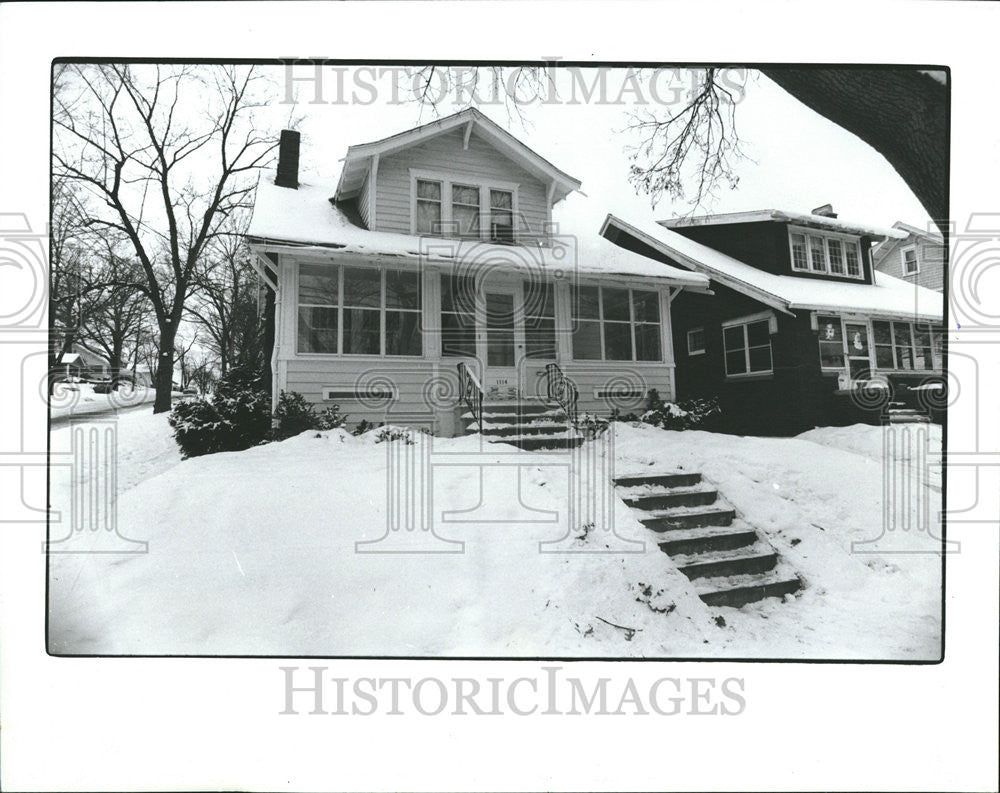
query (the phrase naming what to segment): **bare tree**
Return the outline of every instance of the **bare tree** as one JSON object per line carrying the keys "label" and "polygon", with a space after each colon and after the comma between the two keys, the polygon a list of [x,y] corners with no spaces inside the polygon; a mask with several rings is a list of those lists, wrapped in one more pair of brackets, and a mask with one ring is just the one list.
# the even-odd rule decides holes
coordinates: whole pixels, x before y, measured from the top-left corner
{"label": "bare tree", "polygon": [[263,349],[262,323],[258,307],[258,277],[251,263],[251,254],[243,235],[246,225],[246,216],[234,217],[227,224],[227,232],[218,235],[206,249],[202,264],[195,273],[196,292],[188,308],[188,313],[206,333],[204,344],[214,355],[219,364],[220,374],[224,377],[231,367],[258,366],[262,363]]}
{"label": "bare tree", "polygon": [[89,192],[87,225],[115,231],[127,238],[144,274],[142,289],[154,310],[158,333],[154,412],[170,410],[175,341],[199,258],[228,215],[249,205],[254,182],[247,177],[267,163],[277,143],[254,129],[254,110],[264,104],[255,98],[258,76],[252,68],[109,64],[65,66],[56,74],[54,116],[54,168],[56,176]]}

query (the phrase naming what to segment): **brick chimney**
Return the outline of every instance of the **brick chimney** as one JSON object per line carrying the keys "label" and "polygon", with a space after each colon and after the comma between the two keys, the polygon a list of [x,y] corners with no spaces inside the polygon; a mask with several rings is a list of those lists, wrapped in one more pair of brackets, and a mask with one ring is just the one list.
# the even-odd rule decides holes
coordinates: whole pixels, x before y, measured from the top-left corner
{"label": "brick chimney", "polygon": [[278,186],[295,189],[299,186],[298,177],[300,141],[300,133],[292,130],[282,130],[280,137],[277,171],[274,183]]}
{"label": "brick chimney", "polygon": [[839,216],[833,210],[832,204],[825,204],[811,210],[811,214],[835,219]]}

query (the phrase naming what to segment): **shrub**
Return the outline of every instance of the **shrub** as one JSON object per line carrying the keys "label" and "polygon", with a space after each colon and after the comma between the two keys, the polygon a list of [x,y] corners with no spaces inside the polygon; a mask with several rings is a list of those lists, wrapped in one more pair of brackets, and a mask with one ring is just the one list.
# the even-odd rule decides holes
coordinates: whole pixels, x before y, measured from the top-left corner
{"label": "shrub", "polygon": [[377,426],[373,423],[366,420],[361,420],[350,433],[354,436],[359,436],[373,429]]}
{"label": "shrub", "polygon": [[390,442],[401,440],[408,445],[415,445],[410,430],[392,427],[385,427],[378,432],[375,437],[375,443]]}
{"label": "shrub", "polygon": [[225,451],[239,451],[259,444],[266,439],[270,428],[270,397],[264,389],[259,373],[240,369],[232,371],[219,381],[211,401],[203,397],[184,400],[175,405],[168,419],[184,458]]}
{"label": "shrub", "polygon": [[330,405],[317,414],[313,405],[306,400],[300,393],[281,391],[274,415],[278,425],[273,435],[279,439],[288,438],[308,430],[327,430],[339,428],[345,424],[347,417],[340,414],[338,405]]}
{"label": "shrub", "polygon": [[609,420],[587,413],[579,414],[574,422],[574,427],[588,439],[594,439],[609,428]]}
{"label": "shrub", "polygon": [[668,430],[705,429],[714,426],[722,415],[717,398],[699,398],[676,403],[663,401],[656,390],[652,389],[649,393],[646,413],[641,416],[641,421]]}

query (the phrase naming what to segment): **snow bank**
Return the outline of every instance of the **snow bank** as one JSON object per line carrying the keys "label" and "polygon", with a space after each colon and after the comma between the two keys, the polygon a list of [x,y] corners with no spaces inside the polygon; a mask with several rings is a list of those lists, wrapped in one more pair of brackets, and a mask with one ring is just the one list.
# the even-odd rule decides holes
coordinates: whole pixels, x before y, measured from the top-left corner
{"label": "snow bank", "polygon": [[[505,456],[513,447],[497,445],[480,450],[478,438],[433,439],[434,454],[475,455],[475,465],[436,469],[432,504],[439,535],[465,544],[462,553],[356,553],[356,542],[381,538],[386,532],[388,454],[418,454],[431,439],[415,433],[413,445],[375,442],[375,431],[356,438],[342,431],[314,432],[241,452],[146,464],[137,449],[146,443],[150,461],[166,453],[162,445],[169,428],[144,422],[131,433],[138,453],[124,455],[122,482],[131,483],[119,498],[119,524],[128,535],[150,542],[147,555],[92,555],[54,556],[50,564],[50,649],[58,653],[90,653],[468,656],[566,656],[935,658],[939,641],[937,560],[851,555],[850,541],[871,536],[880,512],[880,465],[865,456],[801,439],[760,439],[615,425],[616,471],[701,470],[748,521],[756,525],[807,581],[807,589],[788,603],[773,599],[739,609],[709,608],[622,502],[615,502],[618,540],[599,530],[567,525],[567,503],[567,468],[532,454]],[[540,542],[562,539],[571,553],[539,553]],[[53,501],[68,500],[68,486],[53,475]],[[624,538],[646,542],[639,554],[621,551]],[[527,467],[501,466],[516,458]]]}

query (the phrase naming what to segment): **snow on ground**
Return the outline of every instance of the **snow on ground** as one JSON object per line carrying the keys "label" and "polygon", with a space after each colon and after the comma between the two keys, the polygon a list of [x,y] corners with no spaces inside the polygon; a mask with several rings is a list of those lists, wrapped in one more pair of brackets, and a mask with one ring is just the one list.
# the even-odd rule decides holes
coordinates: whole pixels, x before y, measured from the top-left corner
{"label": "snow on ground", "polygon": [[69,417],[100,414],[153,402],[155,398],[155,390],[142,385],[135,388],[124,386],[108,394],[95,393],[93,383],[72,383],[60,382],[55,385],[50,401],[50,415],[53,420],[64,419]]}
{"label": "snow on ground", "polygon": [[[940,641],[940,557],[882,548],[880,554],[851,554],[851,541],[877,538],[881,521],[881,465],[865,453],[834,447],[835,431],[817,431],[808,438],[747,438],[699,432],[668,432],[645,426],[614,425],[616,472],[700,470],[806,579],[806,590],[785,602],[773,599],[738,609],[707,606],[624,504],[615,500],[616,538],[602,529],[570,524],[566,518],[568,477],[564,459],[479,443],[479,438],[433,439],[433,460],[453,463],[434,469],[432,514],[440,537],[465,543],[461,553],[357,553],[355,542],[378,540],[386,534],[387,498],[388,455],[419,455],[432,440],[418,434],[414,444],[376,442],[377,430],[356,438],[341,430],[304,435],[248,450],[179,461],[164,417],[135,413],[120,417],[118,526],[124,535],[149,542],[148,554],[54,554],[50,566],[50,650],[57,653],[89,653],[467,656],[760,657],[936,659]],[[53,470],[53,507],[69,502],[68,478]],[[403,531],[409,551],[428,534]],[[623,552],[629,539],[645,542],[642,553]],[[541,553],[539,543],[565,539],[552,548],[569,552]],[[363,547],[377,551],[399,550],[382,540]],[[422,550],[441,551],[445,544],[433,542]]]}

